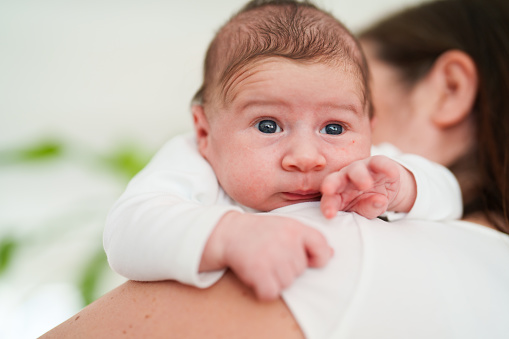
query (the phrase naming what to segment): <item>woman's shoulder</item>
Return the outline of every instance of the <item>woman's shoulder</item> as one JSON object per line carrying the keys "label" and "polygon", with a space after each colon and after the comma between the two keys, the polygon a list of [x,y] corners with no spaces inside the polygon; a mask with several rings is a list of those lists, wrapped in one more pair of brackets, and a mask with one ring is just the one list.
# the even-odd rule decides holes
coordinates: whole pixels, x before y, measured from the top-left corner
{"label": "woman's shoulder", "polygon": [[[385,222],[379,219],[369,220],[353,213],[340,213],[330,221],[322,217],[314,202],[279,209],[275,212],[292,216],[305,223],[322,231],[336,253],[327,266],[319,270],[308,270],[282,295],[308,338],[333,337],[354,337],[405,338],[418,333],[423,337],[450,338],[459,333],[461,338],[476,338],[488,332],[492,338],[499,338],[501,333],[509,333],[509,325],[500,326],[503,317],[509,317],[509,236],[484,226],[463,221],[438,222],[414,220],[402,220],[394,222]],[[487,303],[495,294],[497,299]]]}

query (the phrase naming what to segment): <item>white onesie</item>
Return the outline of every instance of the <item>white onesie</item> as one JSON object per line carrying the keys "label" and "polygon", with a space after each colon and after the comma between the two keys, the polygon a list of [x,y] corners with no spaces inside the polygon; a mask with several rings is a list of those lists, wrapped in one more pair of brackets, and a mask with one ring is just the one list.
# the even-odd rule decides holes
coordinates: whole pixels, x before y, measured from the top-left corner
{"label": "white onesie", "polygon": [[[210,286],[222,276],[224,271],[197,273],[202,253],[209,236],[220,218],[230,210],[244,211],[248,209],[237,204],[222,190],[210,165],[198,152],[194,136],[190,134],[174,138],[164,145],[145,168],[131,180],[126,190],[112,208],[108,216],[104,234],[104,246],[111,268],[128,279],[145,281],[164,280],[174,280],[200,287]],[[445,168],[418,156],[400,154],[393,148],[386,146],[375,153],[386,154],[401,163],[414,174],[417,184],[417,198],[411,211],[400,216],[406,219],[446,220],[460,218],[462,211],[461,192],[453,175]]]}

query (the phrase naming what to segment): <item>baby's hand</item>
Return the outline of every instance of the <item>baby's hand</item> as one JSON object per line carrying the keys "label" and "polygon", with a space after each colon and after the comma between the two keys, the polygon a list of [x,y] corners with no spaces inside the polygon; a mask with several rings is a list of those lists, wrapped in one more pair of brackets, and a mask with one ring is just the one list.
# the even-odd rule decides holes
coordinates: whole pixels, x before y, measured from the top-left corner
{"label": "baby's hand", "polygon": [[329,174],[323,181],[321,189],[322,193],[321,206],[322,213],[328,218],[334,217],[338,211],[352,211],[370,219],[375,218],[388,210],[403,212],[408,212],[415,201],[415,181],[412,174],[397,162],[384,156],[374,156],[356,161],[336,172]]}
{"label": "baby's hand", "polygon": [[331,257],[333,252],[323,235],[318,231],[289,218],[277,216],[230,212],[223,217],[209,239],[202,260],[201,271],[208,262],[209,269],[212,257],[221,268],[228,267],[247,285],[253,288],[258,298],[262,300],[272,300],[278,297],[284,288],[288,287],[308,267],[323,267]]}

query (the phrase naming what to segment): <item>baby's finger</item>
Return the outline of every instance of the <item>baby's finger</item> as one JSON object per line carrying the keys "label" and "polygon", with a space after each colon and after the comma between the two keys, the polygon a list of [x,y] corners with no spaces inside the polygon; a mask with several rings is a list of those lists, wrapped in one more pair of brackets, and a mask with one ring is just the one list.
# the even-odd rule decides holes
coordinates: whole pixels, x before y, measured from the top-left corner
{"label": "baby's finger", "polygon": [[334,195],[339,192],[341,192],[347,187],[348,183],[348,177],[345,172],[346,171],[341,170],[341,171],[331,173],[331,174],[327,175],[322,183],[321,187],[321,191],[323,195]]}
{"label": "baby's finger", "polygon": [[333,249],[329,246],[325,237],[318,231],[310,228],[308,233],[304,237],[304,244],[306,251],[308,259],[308,267],[322,267],[329,261],[333,254]]}
{"label": "baby's finger", "polygon": [[282,290],[291,285],[292,283],[298,275],[290,264],[286,266],[282,266],[275,269],[274,274],[277,278],[277,280],[279,284],[279,288]]}
{"label": "baby's finger", "polygon": [[388,202],[387,198],[382,195],[376,194],[365,198],[358,201],[355,206],[354,205],[351,210],[369,219],[373,219],[381,215],[387,210]]}
{"label": "baby's finger", "polygon": [[259,277],[259,279],[255,280],[251,285],[258,299],[265,301],[269,301],[277,299],[279,297],[281,290],[278,283],[274,277]]}
{"label": "baby's finger", "polygon": [[356,188],[362,191],[371,188],[374,184],[373,178],[370,172],[364,162],[355,162],[348,167],[348,172],[347,174],[350,181]]}
{"label": "baby's finger", "polygon": [[308,264],[307,253],[304,249],[303,251],[299,251],[299,253],[292,256],[291,266],[295,276],[299,276],[304,272],[307,267]]}
{"label": "baby's finger", "polygon": [[341,196],[337,194],[332,194],[334,195],[323,195],[321,199],[320,206],[322,213],[326,218],[330,219],[334,217],[337,213],[338,211],[342,210],[343,204],[343,200]]}
{"label": "baby's finger", "polygon": [[393,160],[387,157],[383,156],[374,156],[369,159],[368,166],[371,171],[375,173],[383,173],[386,177],[390,179],[396,179],[399,175],[399,168],[400,164]]}

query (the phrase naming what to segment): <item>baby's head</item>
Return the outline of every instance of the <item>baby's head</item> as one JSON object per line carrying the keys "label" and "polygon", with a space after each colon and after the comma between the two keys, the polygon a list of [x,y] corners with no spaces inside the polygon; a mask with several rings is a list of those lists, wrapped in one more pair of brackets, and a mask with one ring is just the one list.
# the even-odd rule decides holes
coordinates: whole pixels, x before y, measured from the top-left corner
{"label": "baby's head", "polygon": [[366,64],[358,43],[343,25],[328,14],[307,3],[284,0],[274,1],[251,1],[219,31],[209,47],[206,57],[203,85],[196,95],[192,109],[199,150],[211,165],[222,187],[233,199],[246,206],[263,211],[301,202],[319,200],[321,183],[326,175],[340,169],[353,161],[369,156],[371,143],[370,122],[371,107]]}
{"label": "baby's head", "polygon": [[351,73],[362,87],[366,111],[371,114],[371,101],[368,83],[368,68],[363,54],[357,41],[344,25],[328,13],[319,9],[308,1],[302,2],[288,0],[253,0],[248,3],[220,29],[210,44],[205,57],[203,84],[194,97],[192,102],[205,106],[205,112],[214,111],[209,105],[223,106],[228,104],[232,98],[229,90],[231,86],[242,73],[248,71],[254,65],[270,57],[280,57],[303,63],[323,63]]}

